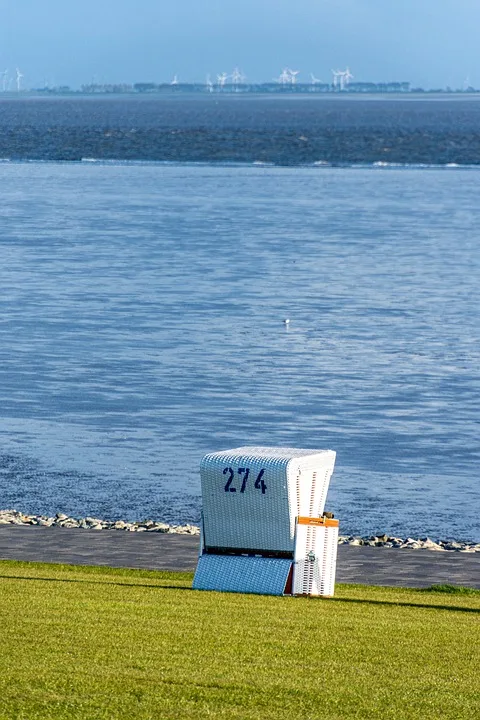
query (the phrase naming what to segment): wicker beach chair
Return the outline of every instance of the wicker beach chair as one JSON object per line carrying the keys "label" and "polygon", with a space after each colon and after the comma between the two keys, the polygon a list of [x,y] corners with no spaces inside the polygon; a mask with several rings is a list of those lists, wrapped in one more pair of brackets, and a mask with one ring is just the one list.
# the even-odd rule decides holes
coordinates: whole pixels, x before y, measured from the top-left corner
{"label": "wicker beach chair", "polygon": [[195,589],[272,594],[333,595],[338,537],[338,521],[323,515],[327,492],[336,457],[335,451],[263,447],[242,447],[206,455],[200,464],[203,508],[200,554],[193,585]]}

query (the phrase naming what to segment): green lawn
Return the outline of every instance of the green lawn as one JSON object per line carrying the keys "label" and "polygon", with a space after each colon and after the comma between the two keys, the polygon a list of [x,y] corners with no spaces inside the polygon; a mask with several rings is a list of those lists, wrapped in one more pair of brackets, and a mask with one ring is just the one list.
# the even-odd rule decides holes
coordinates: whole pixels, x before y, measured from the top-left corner
{"label": "green lawn", "polygon": [[360,586],[337,586],[335,599],[282,598],[192,591],[190,574],[118,570],[0,561],[0,718],[33,720],[37,718],[175,719],[192,718],[351,719],[474,720],[480,705],[480,592],[448,593],[446,588],[431,592]]}

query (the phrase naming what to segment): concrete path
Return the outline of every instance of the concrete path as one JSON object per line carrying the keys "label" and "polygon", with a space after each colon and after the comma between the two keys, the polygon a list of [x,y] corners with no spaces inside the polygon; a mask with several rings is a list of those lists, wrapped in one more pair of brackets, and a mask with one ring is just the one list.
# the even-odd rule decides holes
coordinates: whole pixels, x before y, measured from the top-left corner
{"label": "concrete path", "polygon": [[[61,563],[166,570],[195,570],[199,543],[198,536],[152,533],[148,532],[134,533],[122,531],[103,531],[6,525],[0,527],[0,559],[12,559]],[[427,587],[433,584],[451,583],[480,589],[480,553],[435,552],[426,550],[404,550],[341,545],[338,549],[337,571],[336,578],[337,582],[410,587]]]}

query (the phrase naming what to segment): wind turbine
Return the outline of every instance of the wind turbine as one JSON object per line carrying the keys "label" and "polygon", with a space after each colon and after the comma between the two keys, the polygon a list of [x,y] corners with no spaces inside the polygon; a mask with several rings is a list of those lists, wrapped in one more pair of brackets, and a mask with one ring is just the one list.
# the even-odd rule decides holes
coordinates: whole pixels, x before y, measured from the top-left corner
{"label": "wind turbine", "polygon": [[292,85],[296,84],[296,78],[300,71],[294,71],[290,69],[288,70],[290,77],[290,82]]}
{"label": "wind turbine", "polygon": [[222,73],[217,75],[217,83],[220,88],[223,89],[228,78],[228,74],[225,72]]}
{"label": "wind turbine", "polygon": [[284,68],[279,76],[276,81],[283,85],[289,84],[291,82],[290,71],[288,68]]}
{"label": "wind turbine", "polygon": [[170,85],[178,85],[178,78],[177,74],[175,74],[171,82],[170,81]]}
{"label": "wind turbine", "polygon": [[353,73],[352,75],[348,66],[347,66],[346,70],[343,74],[344,85],[348,85],[350,81],[350,80],[354,78]]}
{"label": "wind turbine", "polygon": [[238,85],[244,83],[246,79],[246,78],[243,74],[239,69],[237,66],[233,71],[231,76],[232,82],[236,90],[238,89]]}
{"label": "wind turbine", "polygon": [[20,92],[21,86],[21,79],[25,76],[20,72],[19,68],[16,68],[16,78],[17,92]]}
{"label": "wind turbine", "polygon": [[320,79],[316,78],[314,74],[312,73],[310,73],[311,80],[311,84],[314,85],[322,82]]}
{"label": "wind turbine", "polygon": [[209,93],[213,92],[213,85],[209,74],[207,74],[206,79],[206,88]]}
{"label": "wind turbine", "polygon": [[8,69],[0,73],[2,77],[2,88],[3,92],[6,92],[8,83]]}
{"label": "wind turbine", "polygon": [[334,90],[336,90],[338,86],[338,82],[341,77],[342,74],[341,71],[336,70],[336,71],[332,69],[331,71],[333,75],[333,86]]}

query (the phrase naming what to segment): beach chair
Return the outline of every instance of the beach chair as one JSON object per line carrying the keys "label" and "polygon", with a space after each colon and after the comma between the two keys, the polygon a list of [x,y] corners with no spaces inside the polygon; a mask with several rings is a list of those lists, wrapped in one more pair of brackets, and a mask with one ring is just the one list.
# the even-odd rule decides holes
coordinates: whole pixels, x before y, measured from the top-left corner
{"label": "beach chair", "polygon": [[338,521],[324,513],[326,497],[336,455],[334,451],[267,447],[241,447],[236,449],[205,455],[200,467],[203,509],[202,514],[200,552],[193,585],[194,589],[281,595],[285,594],[333,596],[334,589],[338,535]]}

